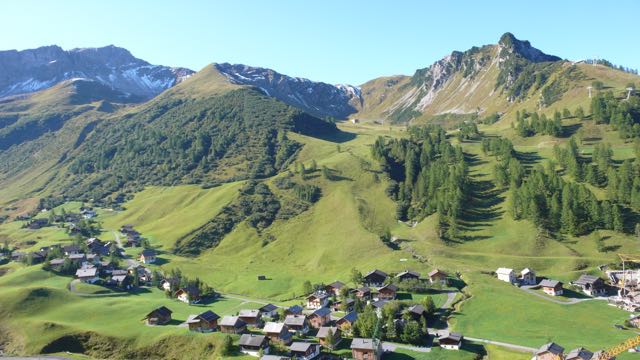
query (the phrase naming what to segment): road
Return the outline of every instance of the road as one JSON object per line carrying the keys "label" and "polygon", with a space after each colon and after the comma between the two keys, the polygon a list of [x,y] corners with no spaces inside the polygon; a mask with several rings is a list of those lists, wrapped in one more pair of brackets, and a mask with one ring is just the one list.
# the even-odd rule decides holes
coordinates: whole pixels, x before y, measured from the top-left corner
{"label": "road", "polygon": [[139,262],[133,259],[128,255],[124,252],[124,248],[122,244],[119,232],[113,230],[113,234],[116,242],[119,248],[123,250],[123,257],[127,264],[127,267],[135,267],[139,265]]}
{"label": "road", "polygon": [[450,308],[453,303],[458,292],[454,291],[450,291],[448,292],[447,293],[447,299],[444,304],[440,306],[440,309],[445,309]]}
{"label": "road", "polygon": [[428,347],[420,347],[404,344],[393,343],[389,342],[384,342],[384,340],[381,344],[383,351],[393,352],[397,349],[403,349],[416,352],[425,353],[430,352],[432,348]]}
{"label": "road", "polygon": [[530,294],[535,296],[557,304],[564,305],[571,305],[583,302],[585,301],[598,300],[598,298],[591,298],[571,299],[566,301],[555,299],[550,296],[543,294],[537,292],[526,286],[520,287],[520,289]]}

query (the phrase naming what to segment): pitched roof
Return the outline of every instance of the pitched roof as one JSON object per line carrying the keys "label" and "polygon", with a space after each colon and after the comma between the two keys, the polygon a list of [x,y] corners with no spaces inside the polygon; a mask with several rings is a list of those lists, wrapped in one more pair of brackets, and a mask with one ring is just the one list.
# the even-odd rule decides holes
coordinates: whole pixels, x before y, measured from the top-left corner
{"label": "pitched roof", "polygon": [[86,255],[81,253],[77,253],[79,254],[71,254],[67,257],[72,260],[77,260],[84,259]]}
{"label": "pitched roof", "polygon": [[368,287],[361,287],[355,290],[358,292],[364,293],[371,292],[371,289]]}
{"label": "pitched roof", "polygon": [[534,271],[528,268],[526,268],[521,271],[521,275],[524,275],[530,273],[534,273]]}
{"label": "pitched roof", "polygon": [[287,309],[287,311],[296,314],[301,314],[304,309],[299,305],[293,305]]}
{"label": "pitched roof", "polygon": [[562,282],[555,280],[547,279],[545,279],[541,281],[539,285],[542,287],[548,287],[555,288],[558,286],[562,286]]}
{"label": "pitched roof", "polygon": [[401,272],[396,275],[396,278],[401,277],[407,275],[415,277],[419,277],[420,275],[418,272],[409,270],[404,270],[406,271]]}
{"label": "pitched roof", "polygon": [[579,285],[593,284],[597,281],[601,280],[600,278],[595,276],[589,275],[584,275],[584,274],[580,276],[579,279],[574,282],[574,284]]}
{"label": "pitched roof", "polygon": [[316,335],[317,338],[321,338],[321,339],[325,338],[328,334],[329,330],[331,330],[332,334],[335,335],[338,329],[339,328],[335,327],[323,326],[324,327],[320,327]]}
{"label": "pitched roof", "polygon": [[432,277],[438,274],[440,274],[445,276],[448,275],[444,272],[436,268],[432,271],[428,273],[429,277]]}
{"label": "pitched roof", "polygon": [[50,265],[57,266],[55,265],[60,265],[64,263],[64,259],[60,258],[56,258],[49,261]]}
{"label": "pitched roof", "polygon": [[151,311],[146,317],[147,318],[153,315],[153,314],[157,314],[161,316],[170,316],[172,313],[172,311],[168,308],[164,306],[161,306]]}
{"label": "pitched roof", "polygon": [[155,250],[151,249],[144,249],[141,253],[140,255],[146,257],[151,257],[156,256],[156,254]]}
{"label": "pitched roof", "polygon": [[239,317],[258,317],[260,314],[259,310],[255,309],[244,309],[239,311]]}
{"label": "pitched roof", "polygon": [[81,268],[76,271],[76,276],[79,277],[92,277],[96,276],[97,272],[97,269],[95,268]]}
{"label": "pitched roof", "polygon": [[219,323],[220,326],[242,326],[246,324],[237,316],[224,316]]}
{"label": "pitched roof", "polygon": [[290,350],[294,352],[307,352],[308,348],[312,346],[318,346],[320,345],[316,343],[306,342],[293,342],[290,346]]}
{"label": "pitched roof", "polygon": [[438,338],[440,340],[450,340],[458,342],[462,340],[463,336],[462,334],[454,332],[447,332]]}
{"label": "pitched roof", "polygon": [[371,305],[376,308],[381,308],[389,302],[388,300],[379,300],[377,301],[371,302]]}
{"label": "pitched roof", "polygon": [[407,311],[419,315],[423,315],[425,311],[425,310],[423,306],[419,304],[417,304],[408,308]]}
{"label": "pitched roof", "polygon": [[318,293],[318,292],[314,293],[313,293],[307,296],[306,299],[316,298],[321,300],[325,299],[329,297],[329,295],[323,292]]}
{"label": "pitched roof", "polygon": [[506,275],[508,275],[514,272],[513,269],[509,268],[498,268],[496,271],[497,274]]}
{"label": "pitched roof", "polygon": [[341,318],[336,322],[347,321],[353,324],[357,319],[357,313],[356,311],[352,311]]}
{"label": "pitched roof", "polygon": [[210,322],[219,319],[220,317],[219,315],[210,310],[208,310],[198,315],[198,318],[200,318],[208,322]]}
{"label": "pitched roof", "polygon": [[329,287],[337,289],[340,289],[344,287],[346,285],[340,281],[336,281],[332,283],[326,286]]}
{"label": "pitched roof", "polygon": [[392,284],[388,284],[378,290],[379,292],[385,290],[389,290],[395,292],[399,289],[398,288],[396,285]]}
{"label": "pitched roof", "polygon": [[380,270],[376,269],[372,271],[371,271],[364,276],[365,278],[375,274],[376,275],[386,278],[388,275],[384,272]]}
{"label": "pitched roof", "polygon": [[553,342],[552,342],[545,344],[538,350],[537,354],[540,354],[545,352],[549,352],[558,355],[562,353],[563,353],[564,349],[563,347]]}
{"label": "pitched roof", "polygon": [[314,311],[311,315],[314,315],[322,317],[329,315],[330,315],[331,312],[329,308],[325,307],[322,307]]}
{"label": "pitched roof", "polygon": [[565,358],[567,360],[591,360],[594,354],[588,350],[585,349],[581,347],[577,348],[570,351]]}
{"label": "pitched roof", "polygon": [[307,317],[304,315],[289,315],[285,317],[284,323],[288,326],[303,326]]}
{"label": "pitched roof", "polygon": [[353,338],[353,340],[351,344],[351,349],[368,350],[375,350],[376,348],[373,339],[367,338]]}
{"label": "pitched roof", "polygon": [[239,344],[241,346],[247,346],[258,347],[262,345],[265,341],[265,336],[263,335],[247,334],[243,334],[240,339]]}
{"label": "pitched roof", "polygon": [[260,308],[259,307],[259,311],[264,312],[270,312],[278,309],[278,306],[270,303],[265,305]]}
{"label": "pitched roof", "polygon": [[285,325],[284,323],[268,322],[264,325],[263,331],[266,333],[281,333]]}

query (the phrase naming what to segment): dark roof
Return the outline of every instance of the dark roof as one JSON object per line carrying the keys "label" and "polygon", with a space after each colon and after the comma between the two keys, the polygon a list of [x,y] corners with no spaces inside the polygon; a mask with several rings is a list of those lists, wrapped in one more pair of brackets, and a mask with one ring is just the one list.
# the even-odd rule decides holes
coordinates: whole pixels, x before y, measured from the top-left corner
{"label": "dark roof", "polygon": [[244,334],[243,334],[240,339],[239,344],[241,346],[249,346],[258,347],[262,345],[265,341],[265,337],[264,335]]}
{"label": "dark roof", "polygon": [[574,349],[569,352],[565,358],[567,360],[591,360],[594,354],[588,350],[585,349],[581,347],[581,348]]}
{"label": "dark roof", "polygon": [[353,340],[351,344],[351,349],[368,350],[375,350],[376,348],[374,344],[373,339],[367,338],[353,338]]}
{"label": "dark roof", "polygon": [[141,252],[141,256],[148,257],[156,256],[156,254],[155,250],[151,249],[145,249]]}
{"label": "dark roof", "polygon": [[265,305],[260,308],[259,310],[262,312],[270,312],[278,309],[279,308],[275,305],[270,303],[270,304]]}
{"label": "dark roof", "polygon": [[80,247],[77,245],[73,244],[71,245],[67,245],[63,247],[63,250],[66,252],[76,251],[80,251]]}
{"label": "dark roof", "polygon": [[388,275],[384,272],[380,270],[376,269],[368,273],[364,276],[365,278],[375,274],[375,275],[380,276],[386,278]]}
{"label": "dark roof", "polygon": [[313,293],[308,296],[307,295],[307,299],[313,298],[322,299],[320,300],[325,299],[329,297],[329,295],[323,292],[318,293],[318,292],[314,293]]}
{"label": "dark roof", "polygon": [[603,280],[598,277],[590,275],[581,275],[579,279],[574,282],[577,285],[582,285],[591,284],[591,285],[598,281],[602,281]]}
{"label": "dark roof", "polygon": [[460,342],[461,341],[463,337],[462,334],[453,332],[449,332],[444,334],[437,339],[442,340],[451,340],[456,342]]}
{"label": "dark roof", "polygon": [[322,317],[329,315],[330,315],[331,312],[329,308],[325,307],[323,307],[314,311],[311,315],[316,315]]}
{"label": "dark roof", "polygon": [[63,264],[65,260],[61,258],[56,258],[49,261],[50,265],[59,265]]}
{"label": "dark roof", "polygon": [[299,305],[293,305],[286,310],[294,314],[301,314],[304,309]]}
{"label": "dark roof", "polygon": [[168,308],[164,306],[162,306],[160,307],[155,309],[146,316],[149,317],[155,313],[161,316],[170,316],[172,313],[172,311]]}
{"label": "dark roof", "polygon": [[356,311],[352,311],[344,316],[340,319],[339,318],[338,322],[345,320],[343,321],[349,321],[347,322],[354,323],[357,319],[357,313]]}
{"label": "dark roof", "polygon": [[378,290],[379,291],[385,290],[389,290],[395,292],[399,289],[398,288],[396,285],[392,284],[388,284]]}
{"label": "dark roof", "polygon": [[549,352],[557,355],[563,353],[564,349],[563,347],[553,342],[551,342],[544,345],[538,350],[537,354],[540,354],[545,352]]}
{"label": "dark roof", "polygon": [[325,338],[328,334],[329,330],[331,330],[332,334],[335,335],[338,329],[337,327],[333,327],[323,326],[322,328],[321,326],[316,335],[317,338]]}
{"label": "dark roof", "polygon": [[409,307],[407,311],[418,315],[423,315],[425,311],[425,310],[423,306],[419,304],[417,304],[410,307]]}
{"label": "dark roof", "polygon": [[436,275],[436,274],[440,274],[445,276],[448,275],[444,272],[438,269],[434,269],[434,270],[428,273],[429,277],[432,277]]}
{"label": "dark roof", "polygon": [[290,350],[294,352],[307,352],[308,348],[312,346],[318,346],[320,345],[316,343],[306,342],[295,342],[290,345]]}
{"label": "dark roof", "polygon": [[216,320],[220,318],[220,316],[210,310],[208,310],[198,315],[198,317],[208,322],[210,322]]}
{"label": "dark roof", "polygon": [[539,285],[542,287],[548,287],[555,288],[558,286],[562,286],[562,282],[555,280],[547,279],[545,279],[541,281]]}
{"label": "dark roof", "polygon": [[402,277],[408,275],[414,277],[420,277],[420,274],[417,272],[409,270],[404,270],[406,271],[401,272],[396,275],[396,277]]}
{"label": "dark roof", "polygon": [[332,283],[326,286],[329,287],[337,289],[340,289],[344,287],[346,285],[340,281],[336,281]]}
{"label": "dark roof", "polygon": [[368,287],[361,287],[355,290],[358,292],[367,293],[367,292],[371,292],[371,289]]}
{"label": "dark roof", "polygon": [[381,308],[389,302],[388,300],[379,300],[377,301],[371,302],[371,305],[376,308]]}
{"label": "dark roof", "polygon": [[199,296],[200,294],[200,292],[198,288],[194,286],[187,286],[189,287],[181,288],[175,293],[180,292],[185,292],[190,296]]}
{"label": "dark roof", "polygon": [[287,317],[286,315],[284,322],[287,326],[292,326],[290,325],[297,326],[303,326],[307,317],[304,315],[288,315]]}

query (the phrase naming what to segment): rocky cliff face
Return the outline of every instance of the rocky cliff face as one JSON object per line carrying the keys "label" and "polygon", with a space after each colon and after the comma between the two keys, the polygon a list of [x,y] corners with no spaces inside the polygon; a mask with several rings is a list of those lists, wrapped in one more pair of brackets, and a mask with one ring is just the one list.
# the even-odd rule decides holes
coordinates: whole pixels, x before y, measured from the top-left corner
{"label": "rocky cliff face", "polygon": [[287,76],[270,69],[249,66],[245,65],[224,63],[215,65],[217,70],[225,76],[233,83],[237,84],[254,86],[261,89],[265,94],[304,111],[317,117],[331,117],[339,119],[343,119],[356,112],[361,106],[361,96],[359,88],[349,85],[333,85],[321,82],[315,82],[307,79]]}
{"label": "rocky cliff face", "polygon": [[194,72],[188,69],[154,65],[133,56],[128,50],[113,46],[64,50],[57,46],[48,46],[34,49],[19,51],[14,50],[0,51],[0,97],[30,93],[48,88],[65,80],[77,78],[83,78],[97,81],[118,91],[139,98],[147,99],[152,97],[190,76]]}

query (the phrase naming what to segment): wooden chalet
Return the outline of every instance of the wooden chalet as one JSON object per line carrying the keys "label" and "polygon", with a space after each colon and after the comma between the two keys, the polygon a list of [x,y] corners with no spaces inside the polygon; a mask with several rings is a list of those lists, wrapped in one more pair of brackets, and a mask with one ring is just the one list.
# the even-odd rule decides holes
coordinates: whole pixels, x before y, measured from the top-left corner
{"label": "wooden chalet", "polygon": [[258,309],[261,315],[261,316],[266,317],[273,319],[278,317],[278,313],[279,307],[273,304],[267,304]]}
{"label": "wooden chalet", "polygon": [[239,344],[240,352],[249,355],[254,356],[258,356],[261,352],[264,354],[268,354],[270,349],[269,344],[269,340],[266,336],[262,335],[248,334],[244,334],[240,337]]}
{"label": "wooden chalet", "polygon": [[290,332],[294,332],[300,335],[305,335],[309,330],[309,321],[305,315],[301,314],[302,315],[289,315],[285,317],[284,323],[288,328]]}
{"label": "wooden chalet", "polygon": [[193,315],[188,318],[187,322],[188,326],[191,331],[204,332],[210,332],[215,331],[218,327],[218,321],[220,318],[220,316],[213,312],[208,310],[198,315]]}
{"label": "wooden chalet", "polygon": [[317,329],[328,324],[331,320],[331,312],[329,308],[325,307],[316,310],[307,317],[312,327]]}
{"label": "wooden chalet", "polygon": [[353,326],[358,317],[356,311],[352,311],[336,321],[336,326],[340,328],[342,333],[350,333]]}
{"label": "wooden chalet", "polygon": [[551,342],[544,345],[536,352],[535,357],[536,360],[555,360],[559,358],[563,359],[564,352],[564,348],[561,346],[553,342]]}
{"label": "wooden chalet", "polygon": [[368,287],[361,287],[356,289],[352,290],[353,294],[358,298],[362,300],[370,300],[371,298],[371,289]]}
{"label": "wooden chalet", "polygon": [[329,295],[325,292],[317,292],[310,295],[306,298],[307,303],[306,304],[307,308],[312,309],[318,309],[327,306],[329,301]]}
{"label": "wooden chalet", "polygon": [[364,285],[370,287],[379,287],[383,286],[384,282],[387,280],[388,276],[386,273],[380,270],[376,269],[366,274],[363,279],[364,279]]}
{"label": "wooden chalet", "polygon": [[378,299],[385,300],[393,300],[396,298],[397,294],[398,287],[396,285],[392,284],[388,284],[378,290]]}
{"label": "wooden chalet", "polygon": [[290,331],[289,333],[289,328],[284,323],[268,322],[264,325],[263,331],[268,338],[269,338],[272,343],[281,343],[287,345],[291,344],[292,340],[292,335]]}
{"label": "wooden chalet", "polygon": [[310,360],[318,358],[321,354],[321,346],[319,343],[303,342],[293,342],[290,346],[290,352],[293,359]]}
{"label": "wooden chalet", "polygon": [[320,327],[316,335],[316,337],[319,341],[322,346],[327,347],[325,340],[330,331],[333,336],[334,342],[333,346],[336,346],[342,339],[341,335],[341,331],[338,327],[325,326],[321,327]]}
{"label": "wooden chalet", "polygon": [[439,284],[445,286],[447,285],[448,281],[448,275],[444,272],[438,269],[434,269],[433,271],[429,272],[428,277],[429,275],[429,280],[431,284]]}
{"label": "wooden chalet", "polygon": [[356,360],[380,360],[382,357],[382,350],[380,342],[369,338],[354,338],[350,346],[352,351],[352,358]]}
{"label": "wooden chalet", "polygon": [[420,274],[417,272],[409,270],[405,270],[405,271],[398,273],[395,278],[400,282],[404,281],[408,281],[412,280],[417,281],[420,279]]}
{"label": "wooden chalet", "polygon": [[595,276],[589,275],[581,275],[573,284],[581,288],[584,293],[591,296],[600,296],[605,295],[606,291],[606,287],[604,281],[600,278]]}
{"label": "wooden chalet", "polygon": [[572,350],[568,353],[564,359],[567,360],[595,360],[599,358],[594,357],[594,353],[584,348],[580,347]]}
{"label": "wooden chalet", "polygon": [[250,326],[259,327],[262,325],[261,314],[259,310],[257,309],[250,309],[252,310],[242,309],[244,310],[240,310],[238,315],[239,319],[246,323],[246,324]]}
{"label": "wooden chalet", "polygon": [[164,306],[160,307],[155,309],[150,312],[150,313],[146,315],[144,319],[148,325],[163,325],[169,323],[172,319],[172,311]]}
{"label": "wooden chalet", "polygon": [[178,300],[188,304],[192,304],[200,302],[201,298],[200,296],[200,292],[198,288],[194,286],[189,286],[187,287],[178,289],[175,294],[175,296]]}
{"label": "wooden chalet", "polygon": [[218,323],[219,328],[222,333],[235,334],[240,334],[246,332],[246,323],[240,319],[236,316],[224,316]]}
{"label": "wooden chalet", "polygon": [[540,282],[540,286],[544,293],[545,293],[552,296],[558,296],[563,294],[563,283],[559,281],[547,279],[545,279]]}
{"label": "wooden chalet", "polygon": [[449,350],[458,350],[462,347],[463,337],[461,334],[453,332],[448,332],[438,337],[438,343],[441,348]]}
{"label": "wooden chalet", "polygon": [[346,285],[340,281],[336,281],[326,286],[325,287],[325,291],[330,294],[337,296],[341,295],[340,294],[341,289],[343,289]]}
{"label": "wooden chalet", "polygon": [[146,264],[155,263],[157,258],[155,250],[151,249],[145,249],[140,253],[139,257],[139,261],[144,264]]}

